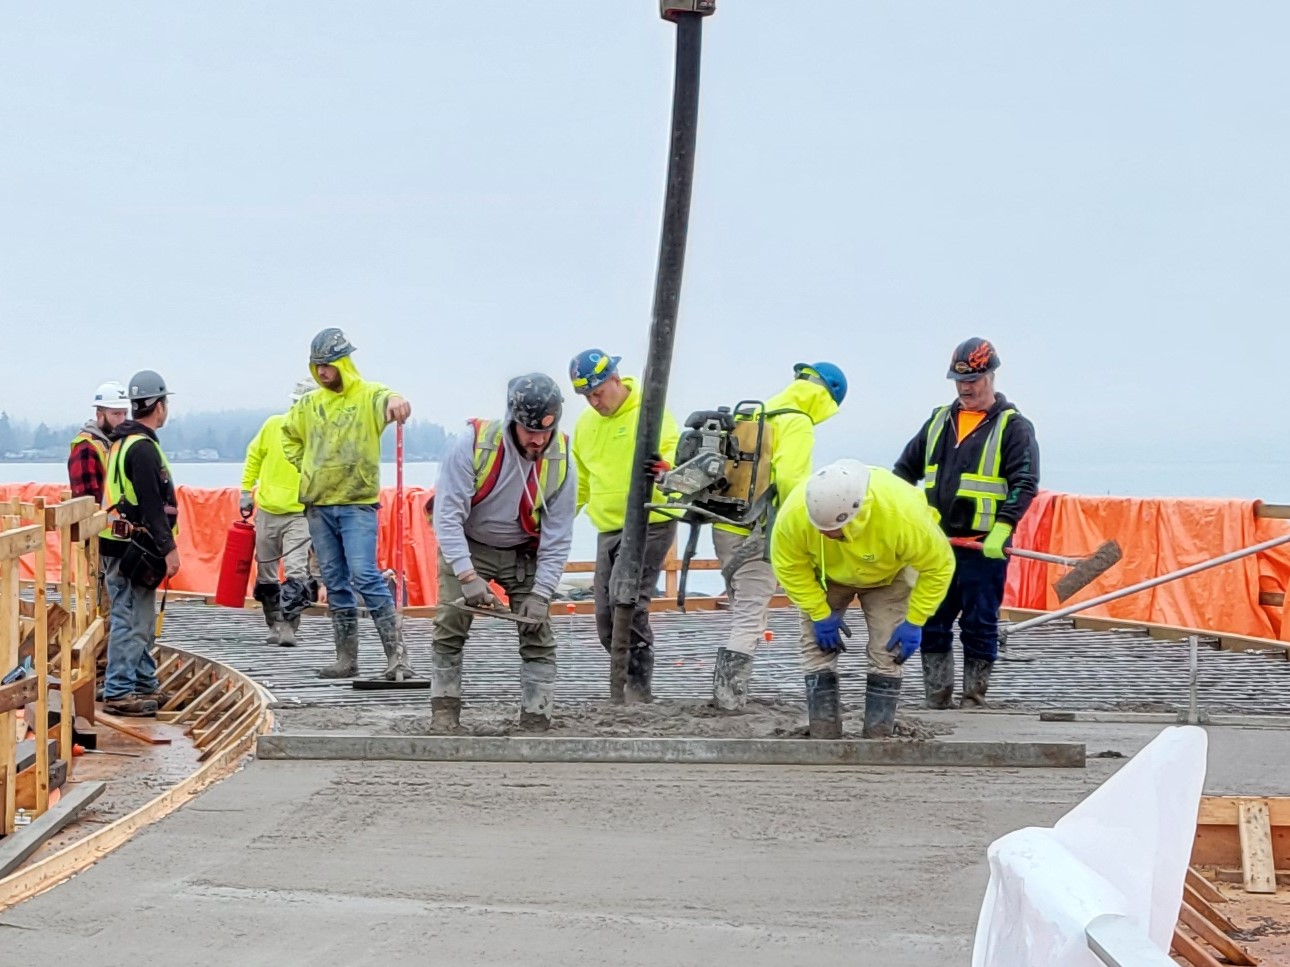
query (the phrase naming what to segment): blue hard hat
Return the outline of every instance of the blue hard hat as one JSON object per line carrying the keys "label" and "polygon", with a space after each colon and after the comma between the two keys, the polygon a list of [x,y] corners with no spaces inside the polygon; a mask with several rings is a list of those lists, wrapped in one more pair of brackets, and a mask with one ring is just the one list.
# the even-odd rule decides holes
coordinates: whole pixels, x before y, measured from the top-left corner
{"label": "blue hard hat", "polygon": [[808,379],[812,376],[817,377],[819,383],[827,389],[835,403],[841,405],[847,393],[848,383],[845,375],[839,367],[833,363],[820,361],[815,363],[799,363],[794,366],[794,372],[799,379]]}
{"label": "blue hard hat", "polygon": [[570,379],[577,395],[587,395],[601,385],[611,376],[616,374],[621,357],[610,356],[600,349],[590,349],[580,353],[571,360],[569,369]]}

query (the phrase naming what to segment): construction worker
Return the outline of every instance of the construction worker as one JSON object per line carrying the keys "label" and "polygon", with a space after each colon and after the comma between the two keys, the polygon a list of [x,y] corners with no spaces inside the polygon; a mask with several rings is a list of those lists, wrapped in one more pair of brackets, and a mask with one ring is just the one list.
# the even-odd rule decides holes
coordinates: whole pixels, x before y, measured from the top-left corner
{"label": "construction worker", "polygon": [[438,543],[438,598],[433,637],[432,682],[432,727],[437,730],[456,731],[460,720],[462,655],[474,616],[456,604],[478,609],[495,607],[498,603],[488,584],[495,581],[507,595],[511,614],[516,615],[521,659],[520,727],[540,731],[550,726],[556,677],[556,641],[550,625],[549,606],[569,558],[577,485],[568,457],[568,437],[559,430],[563,401],[554,379],[535,372],[510,381],[504,420],[470,420],[472,430],[460,438],[441,466],[432,507],[434,529]]}
{"label": "construction worker", "polygon": [[133,416],[115,428],[107,462],[103,505],[109,512],[111,523],[100,535],[100,546],[105,565],[110,614],[104,706],[109,713],[130,716],[153,716],[167,697],[160,692],[153,655],[156,588],[180,569],[180,556],[175,541],[178,522],[178,503],[170,468],[156,435],[168,418],[168,387],[156,372],[145,370],[132,376],[127,393]]}
{"label": "construction worker", "polygon": [[841,460],[814,473],[787,497],[775,523],[772,542],[772,561],[775,573],[794,605],[802,611],[801,642],[811,738],[837,738],[842,735],[836,660],[850,631],[844,620],[848,606],[858,597],[868,630],[868,667],[863,733],[868,738],[888,737],[893,731],[901,684],[901,666],[919,647],[924,625],[939,605],[953,576],[954,558],[949,544],[917,490],[884,469],[867,467],[857,460]]}
{"label": "construction worker", "polygon": [[93,404],[95,411],[94,419],[87,421],[71,442],[68,466],[70,489],[73,497],[91,496],[101,505],[104,491],[104,481],[111,434],[127,417],[130,405],[125,388],[119,382],[109,381],[99,386],[95,394]]}
{"label": "construction worker", "polygon": [[954,383],[958,395],[951,404],[938,407],[906,446],[894,468],[895,475],[911,483],[922,481],[928,503],[939,513],[942,530],[951,537],[973,538],[984,543],[984,550],[953,547],[957,563],[954,579],[941,606],[926,625],[922,650],[927,707],[951,709],[954,685],[953,626],[958,618],[964,654],[962,706],[984,707],[992,669],[998,653],[998,617],[1006,581],[1007,549],[1013,532],[1033,500],[1039,484],[1039,453],[1033,425],[993,386],[1000,359],[992,343],[975,336],[962,342],[954,351],[947,375]]}
{"label": "construction worker", "polygon": [[[300,497],[301,473],[285,457],[282,428],[287,415],[274,414],[267,419],[247,447],[239,506],[244,519],[255,513],[257,576],[252,595],[261,605],[268,630],[267,643],[294,647],[301,614],[317,597],[317,586],[310,573],[310,534]],[[298,382],[290,396],[292,406],[318,386],[312,378]],[[279,562],[287,578],[279,584]]]}
{"label": "construction worker", "polygon": [[[596,561],[593,583],[597,631],[603,648],[611,650],[615,604],[611,592],[611,580],[617,564],[630,488],[641,403],[635,379],[618,375],[619,356],[610,356],[597,348],[580,353],[570,362],[570,377],[575,393],[586,398],[590,407],[579,416],[573,432],[572,450],[577,476],[577,514],[585,508],[598,533]],[[657,585],[658,575],[675,540],[676,519],[656,512],[650,515],[644,548],[639,597],[633,614],[627,672],[628,685],[644,702],[652,699],[653,639],[648,607]],[[660,452],[672,455],[676,450],[680,430],[672,415],[663,411]],[[655,473],[662,458],[653,457],[650,472]],[[655,490],[654,500],[660,502],[665,498]]]}
{"label": "construction worker", "polygon": [[321,678],[351,678],[358,675],[358,595],[362,596],[377,629],[387,661],[384,677],[391,682],[412,677],[403,641],[401,624],[393,597],[377,563],[378,505],[380,490],[380,441],[390,422],[405,423],[412,409],[406,400],[383,385],[362,379],[351,357],[356,349],[339,328],[327,328],[315,335],[310,348],[310,368],[317,386],[290,409],[282,424],[282,444],[287,461],[300,472],[299,502],[304,507],[310,535],[327,591],[337,660],[319,671]]}
{"label": "construction worker", "polygon": [[[751,530],[717,522],[713,526],[713,542],[730,595],[731,628],[725,647],[719,647],[714,667],[713,704],[719,709],[731,711],[744,708],[753,667],[754,655],[768,625],[769,606],[778,584],[767,558],[764,527],[759,524]],[[775,489],[772,502],[778,507],[812,472],[815,427],[836,414],[849,388],[843,371],[833,363],[819,362],[811,364],[799,363],[794,368],[794,379],[783,391],[766,402],[767,426],[770,431],[770,483]]]}

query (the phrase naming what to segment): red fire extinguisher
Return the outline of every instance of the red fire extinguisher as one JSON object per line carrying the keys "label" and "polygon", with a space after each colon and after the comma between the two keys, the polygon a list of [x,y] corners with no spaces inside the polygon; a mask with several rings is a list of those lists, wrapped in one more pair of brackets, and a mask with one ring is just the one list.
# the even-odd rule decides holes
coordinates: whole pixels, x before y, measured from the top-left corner
{"label": "red fire extinguisher", "polygon": [[243,609],[252,567],[255,561],[255,527],[248,519],[249,515],[244,515],[243,519],[232,524],[227,534],[215,599],[217,605]]}

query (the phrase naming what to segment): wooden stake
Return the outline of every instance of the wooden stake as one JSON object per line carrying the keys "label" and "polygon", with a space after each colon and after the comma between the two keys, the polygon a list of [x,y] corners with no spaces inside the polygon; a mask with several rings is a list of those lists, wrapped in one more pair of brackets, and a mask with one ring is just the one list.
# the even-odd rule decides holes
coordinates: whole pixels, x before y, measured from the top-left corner
{"label": "wooden stake", "polygon": [[1245,892],[1273,895],[1276,891],[1276,875],[1273,857],[1269,805],[1266,800],[1247,800],[1239,804],[1239,827]]}
{"label": "wooden stake", "polygon": [[1225,934],[1216,928],[1199,912],[1188,904],[1184,903],[1180,915],[1180,921],[1197,934],[1200,939],[1207,943],[1233,964],[1245,967],[1253,967],[1259,961],[1250,955],[1246,950]]}
{"label": "wooden stake", "polygon": [[49,808],[50,767],[48,733],[49,707],[49,650],[46,578],[46,546],[43,538],[45,501],[38,497],[35,502],[35,509],[42,533],[42,540],[34,555],[35,652],[34,657],[38,691],[35,706],[36,723],[27,723],[34,726],[37,754],[36,773],[36,814],[43,815]]}

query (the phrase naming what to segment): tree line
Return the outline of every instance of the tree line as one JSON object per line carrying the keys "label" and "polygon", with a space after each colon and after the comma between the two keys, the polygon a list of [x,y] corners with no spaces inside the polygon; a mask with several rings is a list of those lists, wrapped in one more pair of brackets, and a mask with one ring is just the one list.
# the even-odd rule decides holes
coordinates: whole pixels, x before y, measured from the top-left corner
{"label": "tree line", "polygon": [[[176,460],[242,461],[246,447],[268,417],[278,411],[267,409],[240,409],[177,414],[158,434],[167,455]],[[0,461],[56,461],[66,458],[71,441],[80,430],[80,424],[32,424],[0,411]],[[405,459],[415,461],[439,460],[453,439],[440,424],[414,419],[405,426]],[[395,434],[391,429],[382,438],[382,457],[389,462],[395,459]]]}

